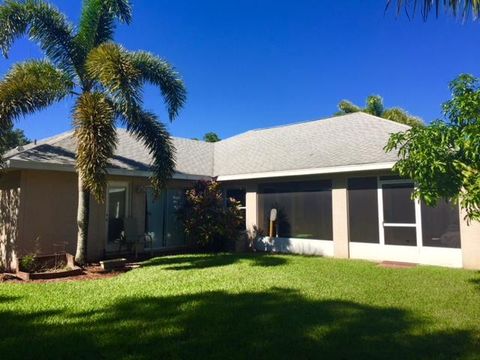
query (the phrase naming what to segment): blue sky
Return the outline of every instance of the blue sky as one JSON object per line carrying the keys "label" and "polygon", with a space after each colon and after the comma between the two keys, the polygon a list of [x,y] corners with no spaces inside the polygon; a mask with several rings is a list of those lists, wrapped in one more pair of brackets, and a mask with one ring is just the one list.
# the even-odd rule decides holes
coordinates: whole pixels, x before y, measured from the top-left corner
{"label": "blue sky", "polygon": [[[117,31],[117,40],[130,50],[143,49],[157,54],[171,62],[183,76],[189,92],[187,104],[177,120],[168,126],[173,136],[200,137],[206,132],[214,131],[224,138],[247,130],[327,117],[336,111],[338,102],[345,98],[361,105],[369,94],[382,94],[387,106],[400,106],[428,121],[440,117],[440,104],[449,98],[448,82],[462,72],[480,75],[480,23],[462,22],[447,16],[423,22],[419,16],[410,21],[404,16],[397,19],[393,10],[384,13],[385,0],[337,1],[299,0],[295,1],[249,0],[159,1],[133,0],[134,20],[130,26],[120,25]],[[20,120],[16,125],[24,130],[29,138],[38,139],[71,129],[71,100]],[[13,46],[8,60],[0,59],[0,73],[5,74],[13,62],[41,56],[35,45],[22,38]],[[145,107],[157,112],[163,120],[167,119],[162,101],[155,89],[147,88],[145,92]],[[54,0],[55,4],[74,21],[79,20],[81,0]]]}

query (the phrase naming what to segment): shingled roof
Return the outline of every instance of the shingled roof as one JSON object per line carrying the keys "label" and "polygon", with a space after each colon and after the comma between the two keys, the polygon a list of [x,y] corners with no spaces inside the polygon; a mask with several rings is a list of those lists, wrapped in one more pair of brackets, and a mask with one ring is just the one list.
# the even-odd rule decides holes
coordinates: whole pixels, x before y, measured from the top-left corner
{"label": "shingled roof", "polygon": [[[293,171],[303,171],[307,172],[311,169],[330,169],[369,164],[390,164],[397,160],[396,153],[385,153],[383,149],[391,133],[408,130],[408,126],[363,113],[354,113],[347,115],[265,129],[254,130],[214,143],[173,137],[173,141],[176,148],[176,177],[211,177],[216,176],[231,178],[240,175],[246,178],[262,173]],[[74,169],[76,142],[71,131],[9,152],[4,156],[10,167],[26,167],[56,169]],[[123,129],[118,129],[119,140],[115,155],[111,161],[110,172],[137,175],[149,175],[151,157],[140,141]]]}

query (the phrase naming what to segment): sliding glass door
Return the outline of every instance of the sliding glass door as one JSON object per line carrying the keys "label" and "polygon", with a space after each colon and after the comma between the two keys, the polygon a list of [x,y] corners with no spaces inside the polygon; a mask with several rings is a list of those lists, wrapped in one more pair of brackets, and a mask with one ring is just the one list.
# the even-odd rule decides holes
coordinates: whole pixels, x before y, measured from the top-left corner
{"label": "sliding glass door", "polygon": [[184,198],[184,189],[168,189],[164,191],[157,197],[154,196],[152,189],[147,189],[146,198],[146,232],[152,236],[153,242],[153,248],[156,249],[181,246],[185,244],[185,235],[183,227],[178,219],[177,215]]}

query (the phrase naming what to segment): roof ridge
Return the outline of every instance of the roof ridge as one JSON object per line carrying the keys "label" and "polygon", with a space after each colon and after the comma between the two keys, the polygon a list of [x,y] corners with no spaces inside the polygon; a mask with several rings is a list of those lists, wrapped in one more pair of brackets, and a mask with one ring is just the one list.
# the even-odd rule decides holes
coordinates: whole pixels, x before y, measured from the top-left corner
{"label": "roof ridge", "polygon": [[401,123],[388,119],[365,112],[361,111],[361,113],[370,117],[376,118],[376,119],[391,123],[394,123],[392,124],[403,126],[407,128],[411,128],[411,126]]}
{"label": "roof ridge", "polygon": [[338,115],[334,115],[327,117],[311,120],[305,120],[286,124],[278,125],[267,127],[248,130],[244,132],[237,134],[222,140],[220,142],[232,139],[250,133],[269,130],[286,127],[295,126],[306,124],[311,124],[319,122],[327,122],[339,120],[341,118],[349,117],[360,114],[375,118],[381,120],[387,121],[395,124],[404,126],[409,127],[408,125],[403,124],[390,120],[386,119],[361,111],[356,112]]}

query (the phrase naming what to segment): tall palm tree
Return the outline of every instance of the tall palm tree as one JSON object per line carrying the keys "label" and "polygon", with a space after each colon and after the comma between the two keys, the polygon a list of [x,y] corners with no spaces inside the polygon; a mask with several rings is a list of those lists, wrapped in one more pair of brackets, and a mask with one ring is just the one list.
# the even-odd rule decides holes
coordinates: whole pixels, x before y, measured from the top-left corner
{"label": "tall palm tree", "polygon": [[459,16],[465,19],[471,14],[474,19],[478,18],[480,11],[480,0],[387,0],[387,8],[393,4],[391,3],[396,3],[397,12],[400,13],[404,9],[408,14],[410,13],[414,14],[419,7],[423,19],[426,19],[432,11],[435,11],[437,18],[442,7],[443,7],[446,12],[451,11],[454,16]]}
{"label": "tall palm tree", "polygon": [[423,126],[424,124],[420,118],[411,115],[403,109],[398,107],[389,108],[385,108],[382,97],[378,95],[371,95],[367,97],[364,108],[354,104],[347,100],[340,101],[338,105],[339,111],[334,114],[337,115],[342,115],[350,113],[360,112],[361,111],[367,113],[393,121],[411,126]]}
{"label": "tall palm tree", "polygon": [[104,202],[108,161],[113,155],[117,144],[116,127],[119,122],[147,147],[153,158],[151,182],[155,190],[159,191],[174,171],[174,149],[168,132],[154,113],[144,110],[142,103],[142,87],[146,82],[158,87],[165,101],[170,121],[176,118],[186,99],[186,89],[177,72],[165,61],[148,52],[140,51],[131,52],[112,41],[117,22],[130,23],[132,15],[130,0],[84,0],[79,26],[75,28],[58,9],[43,0],[7,0],[0,7],[0,49],[6,58],[12,44],[18,37],[25,35],[38,44],[45,54],[45,60],[30,60],[15,64],[0,83],[0,137],[20,117],[41,109],[68,97],[76,97],[73,112],[74,133],[77,140],[76,168],[78,173],[78,231],[76,261],[83,264],[86,258],[90,201],[90,194],[99,202]]}

